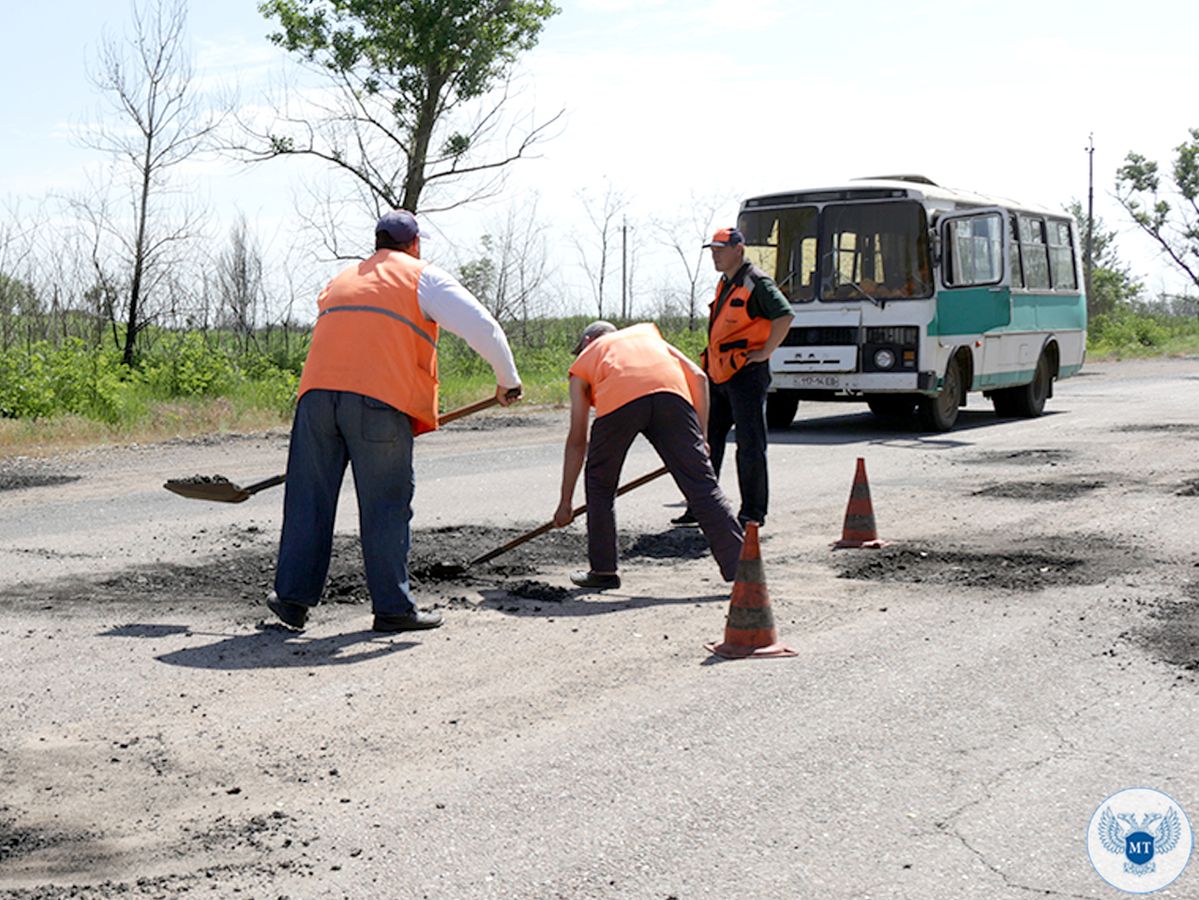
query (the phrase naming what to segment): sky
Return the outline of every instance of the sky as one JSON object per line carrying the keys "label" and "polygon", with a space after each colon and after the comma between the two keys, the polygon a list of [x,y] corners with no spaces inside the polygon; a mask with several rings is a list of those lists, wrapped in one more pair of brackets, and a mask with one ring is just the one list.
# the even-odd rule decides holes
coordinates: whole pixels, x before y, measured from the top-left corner
{"label": "sky", "polygon": [[[754,194],[842,183],[857,176],[918,172],[941,184],[1057,207],[1088,195],[1088,143],[1093,134],[1095,214],[1119,233],[1118,251],[1152,294],[1184,286],[1112,199],[1116,169],[1131,150],[1168,165],[1175,148],[1199,122],[1195,64],[1199,7],[1176,1],[1043,0],[817,3],[776,0],[558,0],[562,9],[519,65],[518,107],[543,118],[564,111],[553,138],[510,171],[504,193],[486,204],[431,218],[425,255],[449,267],[479,251],[479,239],[510,209],[526,209],[536,194],[564,291],[583,303],[587,291],[570,236],[588,231],[581,191],[596,199],[611,187],[626,199],[630,239],[638,249],[636,291],[642,297],[684,274],[654,236],[654,220],[679,220],[718,200],[715,225],[733,222],[740,199]],[[85,189],[104,161],[76,137],[104,104],[86,73],[104,34],[119,35],[128,27],[130,5],[112,0],[60,0],[55,4],[0,0],[5,7],[6,49],[0,61],[0,210],[31,210],[43,196]],[[251,0],[206,0],[191,3],[188,33],[198,83],[236,86],[240,103],[258,105],[294,67],[291,59],[265,39],[271,28]],[[243,212],[270,254],[291,241],[305,183],[325,176],[292,159],[251,166],[209,159],[188,171],[189,187],[208,202],[219,222]]]}

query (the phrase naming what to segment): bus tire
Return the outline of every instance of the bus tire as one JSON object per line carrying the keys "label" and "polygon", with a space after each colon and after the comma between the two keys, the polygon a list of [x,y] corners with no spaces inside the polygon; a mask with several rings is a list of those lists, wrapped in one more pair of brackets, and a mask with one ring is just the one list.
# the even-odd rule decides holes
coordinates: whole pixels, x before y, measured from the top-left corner
{"label": "bus tire", "polygon": [[767,394],[766,401],[766,420],[769,428],[782,429],[789,427],[792,423],[797,411],[799,399],[798,394],[793,391],[777,391]]}
{"label": "bus tire", "polygon": [[941,432],[950,431],[955,425],[965,392],[965,386],[962,366],[958,358],[954,357],[949,360],[940,392],[933,396],[920,396],[918,403],[918,411],[921,424],[926,430]]}
{"label": "bus tire", "polygon": [[1051,365],[1047,354],[1042,352],[1037,362],[1032,381],[1025,385],[999,390],[994,393],[993,398],[996,414],[1002,417],[1035,418],[1043,414],[1046,401],[1051,394],[1053,377]]}
{"label": "bus tire", "polygon": [[880,394],[876,395],[867,395],[866,400],[869,408],[873,415],[882,420],[897,423],[907,421],[912,415],[917,404],[916,398],[907,394]]}

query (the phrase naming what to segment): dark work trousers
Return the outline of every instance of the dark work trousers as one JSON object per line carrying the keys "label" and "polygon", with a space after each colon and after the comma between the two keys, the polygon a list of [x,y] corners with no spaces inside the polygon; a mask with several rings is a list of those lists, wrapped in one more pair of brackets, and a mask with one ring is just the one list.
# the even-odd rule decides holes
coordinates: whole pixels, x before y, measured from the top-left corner
{"label": "dark work trousers", "polygon": [[708,433],[713,468],[719,478],[729,429],[736,428],[736,468],[741,499],[739,517],[743,521],[754,521],[764,525],[768,505],[767,426],[765,412],[766,395],[771,381],[769,363],[763,362],[745,366],[724,383],[711,382]]}
{"label": "dark work trousers", "polygon": [[615,499],[621,469],[633,440],[643,433],[658,454],[691,508],[726,581],[734,579],[744,537],[742,526],[734,516],[731,505],[720,488],[707,453],[695,410],[688,401],[671,392],[658,392],[638,398],[593,421],[585,469],[589,561],[592,572],[612,573],[617,571],[617,539],[615,513]]}
{"label": "dark work trousers", "polygon": [[299,400],[292,429],[285,485],[284,515],[274,589],[281,600],[314,607],[321,599],[329,567],[338,497],[347,464],[352,465],[359,511],[361,543],[367,584],[375,615],[408,616],[417,610],[410,593],[409,565],[411,505],[414,491],[412,428],[407,415],[384,403],[353,392],[309,390]]}

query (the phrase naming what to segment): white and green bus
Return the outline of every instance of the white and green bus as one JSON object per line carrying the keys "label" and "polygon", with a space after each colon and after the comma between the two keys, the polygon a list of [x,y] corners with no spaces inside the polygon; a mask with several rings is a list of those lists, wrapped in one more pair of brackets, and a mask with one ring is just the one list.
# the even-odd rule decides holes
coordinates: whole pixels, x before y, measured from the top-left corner
{"label": "white and green bus", "polygon": [[922,176],[906,175],[854,180],[844,186],[757,196],[743,201],[738,219],[750,260],[774,278],[792,304],[795,317],[787,339],[770,359],[773,379],[766,412],[772,428],[790,425],[802,400],[864,401],[877,416],[895,422],[917,415],[925,429],[940,431],[952,429],[969,391],[983,391],[1001,417],[1041,416],[1055,380],[1076,374],[1084,362],[1086,334],[1086,304],[1080,274],[1077,225],[1067,213],[939,186]]}

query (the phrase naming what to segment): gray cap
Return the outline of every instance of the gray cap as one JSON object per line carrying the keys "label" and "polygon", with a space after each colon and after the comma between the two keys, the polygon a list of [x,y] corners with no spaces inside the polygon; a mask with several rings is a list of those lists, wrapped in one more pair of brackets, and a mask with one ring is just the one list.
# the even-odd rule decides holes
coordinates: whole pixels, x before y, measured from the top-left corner
{"label": "gray cap", "polygon": [[376,234],[384,233],[399,246],[406,246],[421,234],[417,220],[414,214],[406,210],[398,209],[387,212],[381,216],[376,225]]}
{"label": "gray cap", "polygon": [[597,320],[586,326],[573,350],[574,355],[579,354],[591,341],[605,334],[613,332],[617,330],[616,326],[607,321],[601,320]]}

